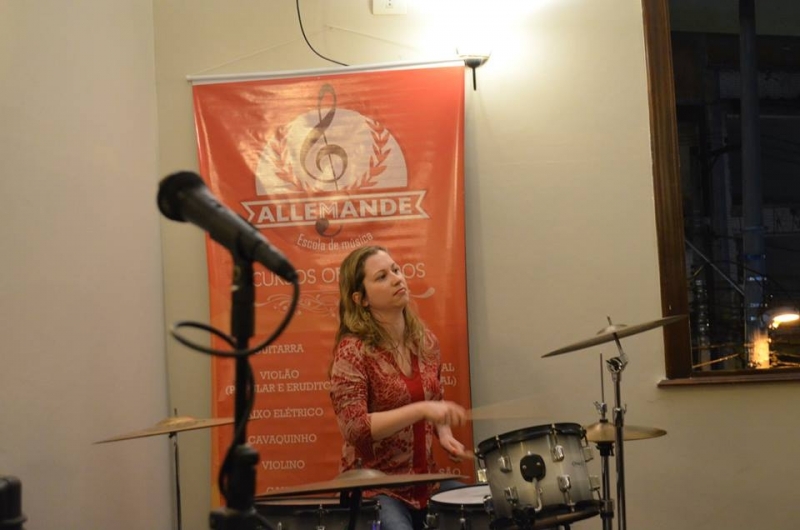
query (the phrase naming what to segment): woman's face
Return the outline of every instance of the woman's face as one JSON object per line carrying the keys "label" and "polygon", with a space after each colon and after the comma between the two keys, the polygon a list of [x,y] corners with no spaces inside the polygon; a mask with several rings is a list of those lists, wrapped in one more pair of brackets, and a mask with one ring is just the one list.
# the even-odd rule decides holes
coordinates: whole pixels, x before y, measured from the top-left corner
{"label": "woman's face", "polygon": [[366,295],[362,300],[359,293],[354,294],[354,301],[368,308],[372,311],[382,311],[405,308],[409,299],[409,295],[405,278],[398,264],[393,260],[389,254],[383,251],[379,251],[365,260],[364,265],[364,288]]}

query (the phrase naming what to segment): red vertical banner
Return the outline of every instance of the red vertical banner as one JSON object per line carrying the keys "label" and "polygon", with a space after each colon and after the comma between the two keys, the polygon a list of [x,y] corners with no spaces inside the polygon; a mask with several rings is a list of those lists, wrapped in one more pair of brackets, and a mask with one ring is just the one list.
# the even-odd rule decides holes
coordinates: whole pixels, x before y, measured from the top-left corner
{"label": "red vertical banner", "polygon": [[[223,83],[195,84],[193,89],[201,174],[219,200],[248,220],[292,262],[299,275],[300,299],[293,321],[276,341],[250,358],[255,380],[256,397],[245,440],[259,452],[256,493],[337,477],[342,441],[329,398],[328,374],[338,322],[338,265],[352,249],[371,243],[387,247],[406,275],[413,305],[440,340],[446,397],[470,408],[464,229],[463,147],[464,103],[463,64],[448,64],[416,68],[352,71]],[[268,337],[284,316],[292,294],[291,286],[257,264],[254,272],[256,333],[249,344],[256,345]],[[233,261],[227,250],[208,239],[211,326],[229,331]],[[234,416],[235,364],[231,359],[216,358],[212,361],[213,411],[215,417]],[[216,429],[213,436],[213,481],[233,437],[229,429]],[[472,462],[453,464],[437,446],[438,471],[474,476]],[[470,426],[454,429],[456,437],[468,447],[474,446]],[[219,349],[226,346],[214,338]]]}

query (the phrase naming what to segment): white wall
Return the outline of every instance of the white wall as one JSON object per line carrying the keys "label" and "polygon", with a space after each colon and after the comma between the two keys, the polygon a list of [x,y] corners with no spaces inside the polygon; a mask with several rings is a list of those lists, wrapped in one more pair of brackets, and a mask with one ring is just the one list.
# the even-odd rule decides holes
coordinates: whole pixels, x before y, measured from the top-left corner
{"label": "white wall", "polygon": [[173,506],[168,438],[158,437],[95,446],[92,442],[153,425],[168,414],[165,370],[161,250],[155,194],[157,178],[157,131],[155,97],[152,3],[146,0],[61,2],[4,0],[0,2],[0,194],[4,204],[0,211],[0,335],[3,339],[0,373],[0,474],[18,476],[23,485],[23,508],[29,529],[170,528]]}

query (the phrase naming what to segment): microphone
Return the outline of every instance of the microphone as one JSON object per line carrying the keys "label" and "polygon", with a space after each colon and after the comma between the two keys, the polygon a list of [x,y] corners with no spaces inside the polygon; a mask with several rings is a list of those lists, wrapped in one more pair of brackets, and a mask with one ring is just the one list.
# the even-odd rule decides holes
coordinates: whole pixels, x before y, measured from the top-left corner
{"label": "microphone", "polygon": [[158,207],[164,216],[175,221],[192,223],[207,231],[212,239],[228,249],[237,256],[260,263],[287,281],[294,282],[297,277],[295,269],[283,254],[271,245],[267,239],[253,226],[240,216],[217,201],[198,174],[187,171],[182,171],[167,176],[160,182],[157,199]]}

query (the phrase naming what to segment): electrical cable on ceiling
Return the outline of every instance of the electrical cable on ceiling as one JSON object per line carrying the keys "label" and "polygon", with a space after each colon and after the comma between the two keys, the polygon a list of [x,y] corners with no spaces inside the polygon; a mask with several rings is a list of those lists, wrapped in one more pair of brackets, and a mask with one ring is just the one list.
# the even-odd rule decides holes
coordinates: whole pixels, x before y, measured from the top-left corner
{"label": "electrical cable on ceiling", "polygon": [[296,4],[297,16],[302,36],[311,51],[321,58],[336,64],[343,66],[348,66],[348,65],[339,61],[326,57],[321,54],[312,46],[307,37],[303,25],[302,18],[300,8],[300,0],[296,0]]}

